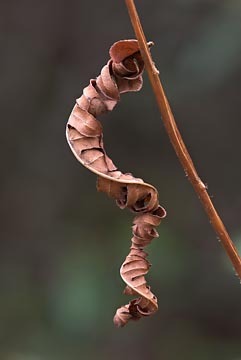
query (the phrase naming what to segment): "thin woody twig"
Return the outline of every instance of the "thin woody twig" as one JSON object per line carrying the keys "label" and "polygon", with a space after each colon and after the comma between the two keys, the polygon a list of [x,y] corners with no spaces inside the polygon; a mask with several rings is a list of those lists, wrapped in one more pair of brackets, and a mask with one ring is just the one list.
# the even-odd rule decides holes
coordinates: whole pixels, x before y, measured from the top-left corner
{"label": "thin woody twig", "polygon": [[241,280],[241,259],[226,229],[213,204],[208,194],[206,187],[201,180],[198,175],[191,158],[185,145],[178,129],[171,109],[166,96],[159,77],[159,73],[154,64],[148,46],[140,21],[134,2],[134,0],[125,0],[126,4],[135,34],[138,41],[141,53],[157,102],[162,118],[165,127],[171,142],[188,178],[197,194],[208,216],[209,220],[222,244],[238,276]]}

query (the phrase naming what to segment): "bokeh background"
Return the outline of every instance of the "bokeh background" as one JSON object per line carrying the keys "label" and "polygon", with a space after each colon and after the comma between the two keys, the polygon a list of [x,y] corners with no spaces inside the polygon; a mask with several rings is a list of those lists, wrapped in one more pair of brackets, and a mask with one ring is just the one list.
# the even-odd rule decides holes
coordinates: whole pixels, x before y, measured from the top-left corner
{"label": "bokeh background", "polygon": [[[148,278],[153,290],[159,299],[159,312],[153,317],[117,330],[112,323],[112,317],[117,307],[128,301],[122,293],[124,286],[119,276],[119,268],[129,249],[131,230],[132,214],[117,208],[113,201],[95,190],[95,176],[82,167],[73,156],[65,140],[65,125],[76,98],[80,96],[89,79],[96,77],[108,58],[108,49],[116,40],[134,37],[124,2],[107,0],[101,1],[61,0],[57,1],[9,0],[0,3],[0,80],[1,129],[0,133],[1,181],[0,298],[0,360],[132,359],[241,360],[241,301],[240,284],[193,190],[187,180],[166,135],[147,77],[140,93],[123,95],[120,103],[113,112],[103,117],[106,150],[120,169],[143,178],[158,188],[162,205],[166,207],[168,216],[159,228],[160,237],[152,243],[148,250],[153,265]],[[155,42],[152,52],[180,129],[202,179],[208,185],[209,191],[237,247],[241,250],[241,151],[240,147],[241,117],[241,2],[237,0],[149,0],[136,2],[148,39]]]}

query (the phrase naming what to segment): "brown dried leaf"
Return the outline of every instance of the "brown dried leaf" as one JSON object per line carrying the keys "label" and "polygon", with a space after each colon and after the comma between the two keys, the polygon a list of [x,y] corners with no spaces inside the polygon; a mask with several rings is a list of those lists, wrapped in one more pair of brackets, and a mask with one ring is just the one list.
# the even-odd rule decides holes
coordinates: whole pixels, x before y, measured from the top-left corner
{"label": "brown dried leaf", "polygon": [[159,204],[157,190],[151,185],[146,183],[141,179],[135,178],[131,173],[125,174],[121,173],[106,154],[103,143],[102,127],[96,117],[104,112],[113,110],[120,98],[120,94],[129,91],[139,91],[142,86],[142,75],[144,64],[139,51],[137,40],[122,40],[114,44],[110,50],[111,59],[102,69],[96,80],[92,79],[89,85],[83,90],[83,94],[76,102],[67,124],[66,135],[71,149],[78,160],[87,168],[98,175],[97,189],[105,193],[116,201],[117,205],[122,209],[126,207],[137,214],[133,223],[133,234],[130,252],[120,270],[121,277],[127,285],[124,294],[140,296],[118,309],[114,317],[114,322],[117,327],[123,326],[130,320],[137,320],[144,316],[148,316],[154,313],[158,309],[157,300],[146,283],[145,276],[151,266],[146,259],[147,255],[143,250],[158,234],[155,228],[160,224],[162,218],[166,217],[166,212]]}

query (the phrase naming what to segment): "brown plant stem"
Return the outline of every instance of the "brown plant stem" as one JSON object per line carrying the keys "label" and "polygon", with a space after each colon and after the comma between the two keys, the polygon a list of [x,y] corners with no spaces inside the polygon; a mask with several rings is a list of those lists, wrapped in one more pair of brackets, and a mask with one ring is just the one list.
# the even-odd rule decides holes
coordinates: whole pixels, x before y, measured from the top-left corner
{"label": "brown plant stem", "polygon": [[235,270],[241,280],[241,259],[226,229],[213,204],[208,194],[206,187],[199,177],[189,154],[178,129],[171,109],[166,96],[160,80],[159,73],[155,66],[151,56],[138,14],[135,5],[134,0],[125,0],[126,4],[134,31],[139,44],[140,51],[153,89],[162,118],[165,127],[171,142],[188,178],[197,194],[202,204],[215,231],[232,263]]}

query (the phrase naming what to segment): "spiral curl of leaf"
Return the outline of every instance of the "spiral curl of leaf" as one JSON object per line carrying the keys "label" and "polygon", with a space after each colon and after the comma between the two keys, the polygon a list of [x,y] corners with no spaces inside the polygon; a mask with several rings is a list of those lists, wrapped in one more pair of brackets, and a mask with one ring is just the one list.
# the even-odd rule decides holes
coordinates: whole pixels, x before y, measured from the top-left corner
{"label": "spiral curl of leaf", "polygon": [[97,175],[97,189],[115,199],[117,204],[121,209],[128,208],[138,215],[134,218],[132,243],[129,254],[121,267],[120,272],[122,278],[127,285],[123,293],[129,295],[138,295],[139,297],[128,304],[119,308],[114,317],[114,324],[119,327],[123,326],[130,320],[137,320],[144,316],[149,316],[158,310],[157,299],[147,285],[145,278],[150,266],[146,258],[148,254],[142,249],[159,235],[155,229],[166,215],[165,209],[159,205],[157,190],[151,185],[129,173],[122,173],[107,155],[104,148],[102,126],[96,117],[101,114],[112,110],[120,99],[120,94],[130,91],[140,91],[143,82],[142,75],[144,63],[141,57],[137,40],[123,40],[115,43],[110,49],[110,60],[102,69],[100,75],[95,79],[91,79],[89,85],[83,90],[83,94],[76,102],[68,121],[66,131],[67,140],[73,153],[80,163]]}

